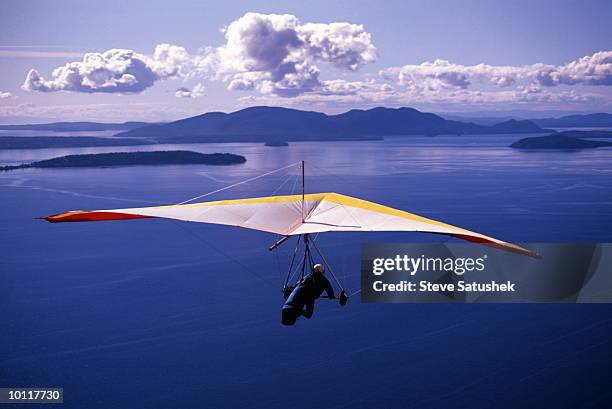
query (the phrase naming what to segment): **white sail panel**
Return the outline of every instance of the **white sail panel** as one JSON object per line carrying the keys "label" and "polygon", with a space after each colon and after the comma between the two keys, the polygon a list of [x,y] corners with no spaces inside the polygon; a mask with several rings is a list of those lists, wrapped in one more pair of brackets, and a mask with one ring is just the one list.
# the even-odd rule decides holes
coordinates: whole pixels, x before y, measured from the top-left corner
{"label": "white sail panel", "polygon": [[535,254],[521,247],[478,233],[396,209],[360,199],[335,193],[306,194],[303,201],[301,195],[277,196],[176,205],[91,211],[74,211],[45,217],[50,222],[69,222],[136,219],[141,218],[166,218],[186,221],[227,225],[253,229],[287,236],[303,234],[336,231],[407,231],[432,233],[449,235],[471,241],[480,243],[531,256]]}

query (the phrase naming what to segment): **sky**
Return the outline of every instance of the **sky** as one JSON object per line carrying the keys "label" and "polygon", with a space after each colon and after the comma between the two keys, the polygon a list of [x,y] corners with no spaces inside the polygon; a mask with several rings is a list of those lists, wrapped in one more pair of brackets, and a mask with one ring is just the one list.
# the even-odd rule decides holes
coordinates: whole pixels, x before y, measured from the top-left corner
{"label": "sky", "polygon": [[3,1],[0,21],[0,123],[89,120],[115,122],[132,120],[168,121],[212,111],[229,112],[255,105],[271,105],[333,113],[359,108],[411,106],[424,111],[489,116],[517,115],[533,117],[590,112],[612,112],[612,1],[552,1],[322,1],[294,2],[272,1],[97,1]]}

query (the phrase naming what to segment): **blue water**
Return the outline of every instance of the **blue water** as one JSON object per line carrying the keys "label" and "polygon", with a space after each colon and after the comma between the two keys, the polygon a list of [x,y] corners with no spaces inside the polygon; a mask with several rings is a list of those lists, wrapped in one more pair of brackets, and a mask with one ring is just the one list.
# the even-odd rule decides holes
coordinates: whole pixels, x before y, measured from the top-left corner
{"label": "blue water", "polygon": [[[289,148],[266,148],[259,144],[165,146],[207,152],[229,151],[247,156],[247,164],[229,167],[191,166],[135,167],[92,169],[30,169],[0,173],[0,386],[41,386],[64,387],[65,408],[425,408],[610,407],[612,396],[612,306],[601,305],[365,305],[355,296],[346,307],[320,300],[313,319],[289,328],[280,326],[280,280],[293,248],[283,244],[277,257],[266,249],[276,238],[268,234],[228,227],[158,220],[50,225],[34,217],[75,209],[100,209],[174,203],[303,159],[307,160],[307,192],[335,191],[394,206],[511,241],[612,241],[612,149],[565,152],[523,153],[506,148],[516,136],[481,137],[392,138],[385,141],[350,143],[293,143]],[[432,241],[440,238],[416,234],[333,233],[320,236],[318,242],[350,291],[359,287],[359,245],[366,242]],[[208,197],[215,199],[291,193],[299,176],[296,168]],[[72,153],[137,150],[143,147],[0,151],[0,164],[18,163]]]}

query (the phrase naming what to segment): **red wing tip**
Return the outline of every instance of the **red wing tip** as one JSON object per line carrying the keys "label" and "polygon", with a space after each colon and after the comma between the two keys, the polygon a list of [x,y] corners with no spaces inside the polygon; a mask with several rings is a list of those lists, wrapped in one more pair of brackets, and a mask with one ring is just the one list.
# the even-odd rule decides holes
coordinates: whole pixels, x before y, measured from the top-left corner
{"label": "red wing tip", "polygon": [[512,252],[526,256],[537,259],[542,259],[543,257],[538,253],[532,251],[523,247],[513,244],[512,243],[510,248],[504,247],[500,247],[500,248],[511,251]]}
{"label": "red wing tip", "polygon": [[40,218],[52,223],[69,222],[107,221],[114,220],[126,220],[147,218],[151,218],[154,216],[148,216],[106,211],[69,211],[71,212],[60,213]]}
{"label": "red wing tip", "polygon": [[543,257],[539,254],[522,247],[515,245],[511,245],[511,247],[502,246],[498,246],[493,244],[488,244],[491,246],[518,254],[536,259],[542,259]]}
{"label": "red wing tip", "polygon": [[541,255],[537,253],[515,244],[502,242],[486,237],[470,235],[458,233],[460,234],[450,234],[452,236],[465,240],[477,243],[507,251],[522,255],[527,256],[538,259],[542,259]]}

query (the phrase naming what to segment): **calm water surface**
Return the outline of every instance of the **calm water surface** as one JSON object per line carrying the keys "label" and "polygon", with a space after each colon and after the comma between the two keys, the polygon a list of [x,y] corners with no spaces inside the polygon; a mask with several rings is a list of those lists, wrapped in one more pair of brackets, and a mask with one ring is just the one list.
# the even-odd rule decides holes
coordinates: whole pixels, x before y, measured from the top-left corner
{"label": "calm water surface", "polygon": [[[612,148],[571,152],[521,152],[506,148],[517,136],[392,138],[384,141],[351,143],[293,143],[287,148],[267,148],[259,144],[207,144],[162,146],[167,149],[239,153],[248,158],[246,165],[219,167],[197,165],[76,169],[27,169],[0,174],[0,386],[63,386],[66,408],[302,408],[330,407],[339,408],[610,407],[612,307],[605,305],[363,305],[355,296],[345,308],[323,300],[318,302],[314,318],[289,328],[280,327],[280,280],[293,248],[285,244],[277,255],[266,250],[276,238],[269,234],[227,227],[160,220],[52,225],[34,218],[67,210],[116,208],[174,203],[304,159],[307,164],[307,192],[334,191],[383,203],[511,241],[612,241]],[[359,289],[359,244],[369,242],[440,240],[429,235],[336,233],[322,235],[319,242],[348,288]],[[210,197],[216,199],[290,193],[297,188],[297,167]],[[67,154],[160,149],[159,145],[140,147],[0,151],[0,164],[23,163]]]}

